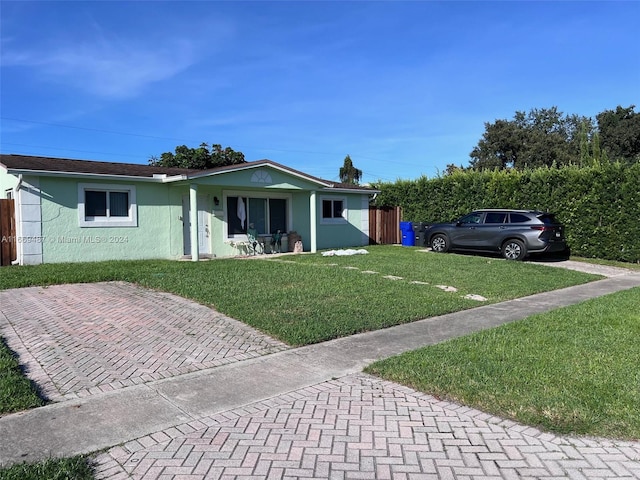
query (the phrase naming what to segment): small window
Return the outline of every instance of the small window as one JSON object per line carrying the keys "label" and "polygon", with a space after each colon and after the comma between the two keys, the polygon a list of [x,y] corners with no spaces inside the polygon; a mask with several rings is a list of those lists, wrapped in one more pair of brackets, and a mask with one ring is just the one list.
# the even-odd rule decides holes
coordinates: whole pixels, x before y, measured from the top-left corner
{"label": "small window", "polygon": [[462,217],[459,221],[459,223],[464,224],[479,224],[481,220],[482,214],[480,213],[473,213]]}
{"label": "small window", "polygon": [[340,222],[338,223],[346,222],[346,208],[345,210],[346,201],[344,198],[334,199],[326,199],[326,198],[322,200],[322,221],[326,223],[331,223]]}
{"label": "small window", "polygon": [[525,223],[530,221],[530,218],[524,215],[515,213],[511,213],[510,215],[510,219],[511,223]]}
{"label": "small window", "polygon": [[545,214],[537,216],[539,217],[537,218],[542,221],[545,225],[552,225],[557,224],[559,223],[553,214]]}
{"label": "small window", "polygon": [[137,226],[137,219],[135,199],[135,187],[131,186],[92,184],[79,184],[78,194],[79,223],[81,227],[120,227]]}
{"label": "small window", "polygon": [[489,212],[486,214],[485,223],[488,224],[500,224],[505,222],[506,218],[506,213],[500,212]]}
{"label": "small window", "polygon": [[85,190],[85,221],[92,217],[107,217],[107,191],[99,191]]}

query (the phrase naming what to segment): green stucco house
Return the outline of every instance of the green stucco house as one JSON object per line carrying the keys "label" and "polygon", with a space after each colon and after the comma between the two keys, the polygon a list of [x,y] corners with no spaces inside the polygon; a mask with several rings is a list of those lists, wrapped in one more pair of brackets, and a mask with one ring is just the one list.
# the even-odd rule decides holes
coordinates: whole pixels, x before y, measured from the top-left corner
{"label": "green stucco house", "polygon": [[15,235],[11,238],[4,236],[3,241],[16,241],[17,258],[14,263],[29,264],[127,259],[197,259],[234,256],[248,253],[247,231],[251,226],[269,250],[270,241],[279,230],[282,234],[282,250],[291,250],[288,243],[301,239],[304,251],[369,245],[369,200],[376,191],[366,187],[341,184],[317,178],[268,160],[261,160],[207,170],[196,170],[143,165],[2,154],[0,158],[0,198],[14,199]]}

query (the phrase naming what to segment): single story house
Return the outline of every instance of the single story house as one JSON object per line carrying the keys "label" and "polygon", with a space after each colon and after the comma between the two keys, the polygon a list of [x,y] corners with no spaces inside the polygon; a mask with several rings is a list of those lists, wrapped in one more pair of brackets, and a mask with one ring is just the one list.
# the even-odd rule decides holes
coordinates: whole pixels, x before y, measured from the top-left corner
{"label": "single story house", "polygon": [[282,232],[282,250],[287,251],[287,242],[301,240],[304,251],[369,245],[369,200],[376,191],[368,187],[336,183],[318,178],[268,160],[255,161],[207,170],[197,170],[144,165],[3,154],[0,158],[0,198],[13,198],[15,235],[2,241],[17,241],[17,264],[29,264],[126,259],[192,259],[234,256],[247,253],[248,228],[268,245],[276,232]]}

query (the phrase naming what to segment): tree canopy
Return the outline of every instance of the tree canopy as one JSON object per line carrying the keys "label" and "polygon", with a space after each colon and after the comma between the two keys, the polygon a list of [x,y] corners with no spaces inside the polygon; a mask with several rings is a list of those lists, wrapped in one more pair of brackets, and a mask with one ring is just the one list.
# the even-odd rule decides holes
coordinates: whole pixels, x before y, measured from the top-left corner
{"label": "tree canopy", "polygon": [[492,123],[485,123],[485,133],[470,154],[470,168],[475,169],[535,168],[545,166],[586,165],[592,162],[605,160],[633,162],[640,160],[640,113],[635,113],[633,105],[627,108],[617,107],[616,111],[608,110],[597,115],[597,125],[592,118],[575,115],[565,115],[555,107],[544,109],[533,109],[528,113],[517,111],[511,120],[499,119]]}
{"label": "tree canopy", "polygon": [[352,161],[349,155],[347,155],[344,160],[343,168],[342,166],[339,171],[340,182],[347,184],[353,184],[357,185],[362,177],[362,170],[358,169],[354,166]]}
{"label": "tree canopy", "polygon": [[223,166],[245,163],[244,153],[235,151],[229,147],[224,148],[219,144],[214,144],[210,146],[203,142],[198,148],[190,148],[185,145],[175,147],[175,153],[169,152],[162,153],[159,158],[154,156],[149,159],[149,164],[154,166],[173,167],[196,169],[210,169]]}
{"label": "tree canopy", "polygon": [[615,111],[611,110],[606,110],[596,116],[600,135],[602,148],[611,159],[621,159],[630,162],[640,161],[640,112],[634,112],[635,105],[632,105],[627,108],[617,107]]}

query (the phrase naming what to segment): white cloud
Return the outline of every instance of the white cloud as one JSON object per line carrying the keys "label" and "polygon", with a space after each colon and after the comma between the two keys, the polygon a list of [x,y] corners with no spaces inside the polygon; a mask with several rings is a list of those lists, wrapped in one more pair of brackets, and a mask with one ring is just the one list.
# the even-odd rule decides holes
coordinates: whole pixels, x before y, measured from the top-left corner
{"label": "white cloud", "polygon": [[132,97],[139,93],[149,84],[170,78],[185,70],[197,61],[194,45],[188,42],[180,40],[169,41],[162,45],[147,45],[130,41],[125,42],[116,40],[108,41],[104,38],[99,41],[54,46],[28,51],[12,51],[10,46],[3,55],[2,62],[4,67],[17,66],[34,68],[35,74],[49,80],[83,90],[89,93],[105,97],[120,98]]}

